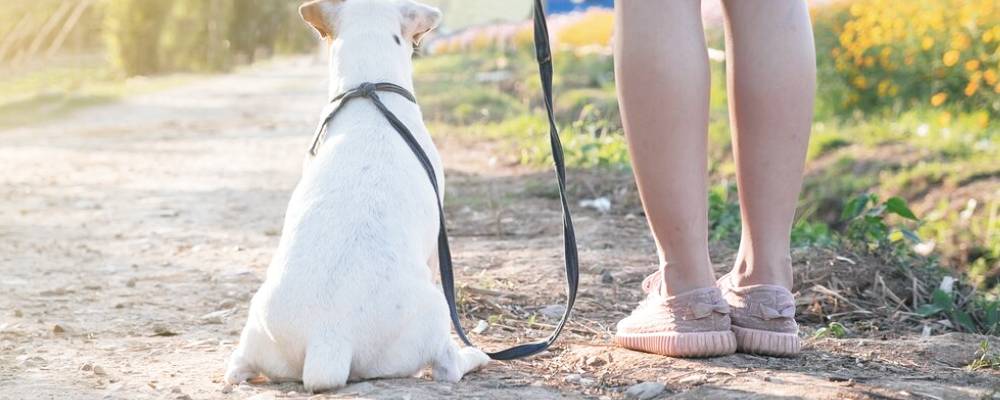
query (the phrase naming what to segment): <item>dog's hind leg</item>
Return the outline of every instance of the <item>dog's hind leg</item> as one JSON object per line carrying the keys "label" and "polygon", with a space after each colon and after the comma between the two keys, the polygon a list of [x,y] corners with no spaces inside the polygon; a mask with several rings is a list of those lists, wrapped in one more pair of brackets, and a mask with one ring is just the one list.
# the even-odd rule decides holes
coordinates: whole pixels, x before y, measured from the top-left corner
{"label": "dog's hind leg", "polygon": [[224,379],[227,384],[238,384],[256,378],[259,374],[255,367],[247,361],[242,352],[242,349],[239,349],[230,357]]}
{"label": "dog's hind leg", "polygon": [[477,348],[473,347],[458,348],[458,346],[449,340],[445,347],[445,350],[433,362],[433,379],[440,381],[457,382],[466,374],[488,364],[491,358]]}
{"label": "dog's hind leg", "polygon": [[332,337],[328,334],[321,334],[310,339],[310,343],[307,347],[304,361],[302,379],[305,389],[313,393],[331,390],[344,386],[349,378],[352,358],[352,352],[346,342]]}
{"label": "dog's hind leg", "polygon": [[248,381],[260,375],[260,372],[256,365],[254,352],[258,350],[257,347],[259,345],[254,339],[255,332],[251,321],[243,330],[241,334],[241,338],[237,347],[233,352],[229,359],[227,369],[224,378],[225,382],[231,384],[236,384]]}

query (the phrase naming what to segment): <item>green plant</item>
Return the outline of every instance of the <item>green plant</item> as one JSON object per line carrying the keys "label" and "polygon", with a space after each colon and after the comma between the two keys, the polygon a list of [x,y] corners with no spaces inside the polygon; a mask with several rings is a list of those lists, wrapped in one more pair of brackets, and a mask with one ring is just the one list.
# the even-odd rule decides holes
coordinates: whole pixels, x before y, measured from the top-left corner
{"label": "green plant", "polygon": [[813,334],[813,338],[815,339],[827,337],[839,338],[843,338],[847,336],[848,330],[841,323],[837,322],[830,322],[828,325],[819,329]]}
{"label": "green plant", "polygon": [[159,41],[161,30],[172,5],[171,2],[155,0],[110,0],[107,4],[104,32],[107,46],[112,57],[113,63],[124,73],[129,76],[150,74],[160,71],[160,62]]}
{"label": "green plant", "polygon": [[916,313],[926,318],[938,315],[943,315],[968,332],[976,332],[989,334],[996,333],[1000,324],[1000,301],[987,299],[980,297],[963,302],[956,296],[956,292],[947,292],[941,289],[936,289],[932,294],[930,302],[917,308]]}
{"label": "green plant", "polygon": [[737,189],[736,185],[731,183],[713,186],[709,191],[709,213],[710,239],[714,241],[725,240],[731,242],[737,240],[740,234],[742,224],[741,221],[740,208],[737,199]]}
{"label": "green plant", "polygon": [[820,222],[799,219],[793,226],[791,233],[791,242],[794,247],[814,247],[819,246],[826,247],[834,244],[835,240],[834,232],[832,232],[827,224]]}
{"label": "green plant", "polygon": [[988,340],[984,339],[980,343],[978,351],[979,356],[967,366],[970,370],[991,369],[1000,369],[1000,354],[990,354],[990,346]]}
{"label": "green plant", "polygon": [[915,311],[923,317],[928,317],[943,313],[949,317],[953,321],[968,331],[976,331],[976,327],[970,314],[956,307],[952,294],[944,291],[940,289],[936,289],[932,294],[932,302],[921,306]]}
{"label": "green plant", "polygon": [[914,243],[919,243],[920,239],[915,232],[904,224],[894,224],[890,225],[886,218],[890,215],[896,215],[911,221],[920,221],[910,209],[904,199],[897,197],[892,197],[885,201],[880,203],[877,195],[865,193],[850,200],[845,206],[842,213],[842,219],[848,223],[846,237],[850,242],[864,245],[869,250],[875,250],[898,249],[905,238]]}

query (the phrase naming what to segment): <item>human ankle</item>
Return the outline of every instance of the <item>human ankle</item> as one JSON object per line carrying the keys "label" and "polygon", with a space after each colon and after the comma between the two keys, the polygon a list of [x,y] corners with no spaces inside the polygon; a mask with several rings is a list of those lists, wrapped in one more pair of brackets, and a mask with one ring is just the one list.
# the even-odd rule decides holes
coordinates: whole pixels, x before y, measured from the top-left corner
{"label": "human ankle", "polygon": [[763,262],[757,261],[751,257],[744,257],[742,258],[738,256],[736,263],[732,271],[728,274],[732,284],[739,287],[765,284],[781,286],[791,290],[793,283],[792,264],[790,256],[776,257],[771,261]]}
{"label": "human ankle", "polygon": [[714,275],[711,271],[710,263],[693,263],[685,265],[673,262],[663,262],[660,268],[663,274],[664,295],[669,296],[673,296],[688,292],[692,290],[714,286]]}

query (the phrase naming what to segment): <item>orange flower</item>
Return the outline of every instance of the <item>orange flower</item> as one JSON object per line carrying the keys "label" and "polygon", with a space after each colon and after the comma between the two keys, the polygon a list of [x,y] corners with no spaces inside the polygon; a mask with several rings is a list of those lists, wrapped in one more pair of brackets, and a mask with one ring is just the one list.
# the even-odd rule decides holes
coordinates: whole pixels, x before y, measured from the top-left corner
{"label": "orange flower", "polygon": [[921,47],[923,50],[927,50],[934,46],[935,40],[931,37],[924,36],[921,42]]}
{"label": "orange flower", "polygon": [[973,71],[978,70],[978,69],[980,65],[980,61],[975,59],[971,60],[970,60],[965,63],[965,69],[969,71]]}
{"label": "orange flower", "polygon": [[960,54],[957,50],[950,50],[943,55],[943,61],[946,66],[952,66],[956,64],[959,60]]}
{"label": "orange flower", "polygon": [[983,79],[988,83],[986,84],[992,85],[996,84],[998,80],[998,76],[996,71],[991,69],[986,71],[983,74]]}
{"label": "orange flower", "polygon": [[979,88],[979,84],[978,81],[972,81],[967,85],[964,91],[964,93],[967,97],[971,97],[972,96],[977,92]]}
{"label": "orange flower", "polygon": [[947,93],[941,92],[936,94],[931,97],[931,104],[936,107],[941,105],[942,104],[946,101],[948,96]]}

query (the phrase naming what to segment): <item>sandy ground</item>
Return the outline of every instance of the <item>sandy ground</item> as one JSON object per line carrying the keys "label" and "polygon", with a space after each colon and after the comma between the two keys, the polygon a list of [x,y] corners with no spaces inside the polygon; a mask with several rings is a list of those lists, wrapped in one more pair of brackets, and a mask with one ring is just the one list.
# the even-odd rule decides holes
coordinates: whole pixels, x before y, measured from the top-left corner
{"label": "sandy ground", "polygon": [[[224,363],[245,320],[248,300],[259,284],[278,238],[285,204],[298,176],[316,114],[324,100],[323,68],[304,60],[288,60],[81,112],[50,124],[0,131],[0,363],[0,399],[171,399],[312,398],[297,384],[242,385],[226,389],[221,382]],[[840,339],[808,340],[800,358],[780,359],[739,354],[707,360],[672,359],[616,349],[609,340],[614,325],[640,298],[639,283],[656,260],[641,216],[576,209],[583,268],[578,312],[568,331],[553,350],[526,361],[495,363],[455,385],[418,379],[365,381],[315,398],[484,399],[587,398],[809,398],[909,399],[1000,398],[1000,372],[966,370],[982,337],[951,334],[923,338],[890,332]],[[472,338],[487,348],[543,337],[554,320],[546,316],[562,298],[560,239],[550,173],[510,166],[494,145],[448,135],[437,140],[446,160],[449,188],[448,217],[467,327],[488,319],[490,328]],[[588,197],[595,186],[627,189],[629,183],[592,176],[571,178],[576,197]]]}

